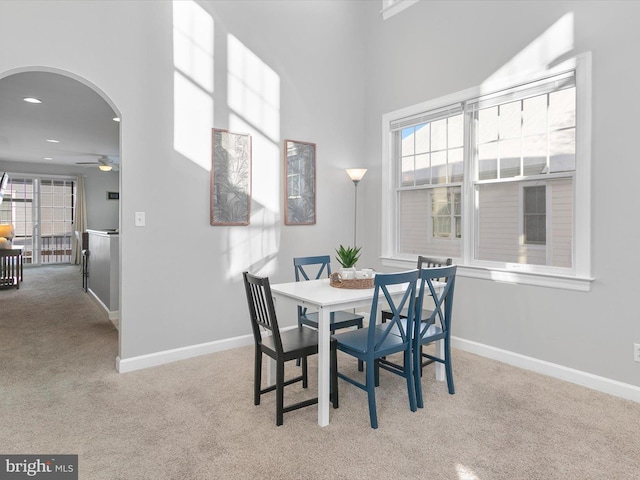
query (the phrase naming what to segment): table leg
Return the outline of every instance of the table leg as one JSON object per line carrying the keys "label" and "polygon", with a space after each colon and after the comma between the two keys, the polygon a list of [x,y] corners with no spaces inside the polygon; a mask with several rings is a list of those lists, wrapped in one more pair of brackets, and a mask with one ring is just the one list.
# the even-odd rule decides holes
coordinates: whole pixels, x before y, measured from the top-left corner
{"label": "table leg", "polygon": [[318,327],[318,422],[319,426],[327,426],[329,422],[330,378],[330,310],[323,308],[319,308],[318,313],[318,318],[319,322]]}

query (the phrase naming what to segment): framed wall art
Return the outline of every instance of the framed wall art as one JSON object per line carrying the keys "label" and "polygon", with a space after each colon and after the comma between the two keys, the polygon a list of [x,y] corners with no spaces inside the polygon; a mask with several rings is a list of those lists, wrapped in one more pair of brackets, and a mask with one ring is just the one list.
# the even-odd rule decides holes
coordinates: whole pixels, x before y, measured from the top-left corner
{"label": "framed wall art", "polygon": [[236,133],[225,130],[213,128],[212,133],[212,158],[210,204],[210,224],[214,226],[249,225],[250,221],[251,187],[251,138],[249,134]]}
{"label": "framed wall art", "polygon": [[316,144],[291,140],[284,140],[285,164],[285,225],[312,225],[316,223]]}

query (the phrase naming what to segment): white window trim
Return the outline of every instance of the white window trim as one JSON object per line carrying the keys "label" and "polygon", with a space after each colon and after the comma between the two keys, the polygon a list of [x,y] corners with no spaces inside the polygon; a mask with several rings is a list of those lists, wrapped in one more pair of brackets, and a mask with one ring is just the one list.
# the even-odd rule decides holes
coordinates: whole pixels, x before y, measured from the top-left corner
{"label": "white window trim", "polygon": [[461,91],[382,115],[382,148],[381,261],[384,266],[399,268],[414,268],[416,258],[409,255],[402,255],[395,252],[398,241],[398,215],[392,214],[398,210],[398,195],[396,189],[396,171],[394,167],[392,134],[389,127],[392,121],[440,108],[502,90],[527,81],[533,81],[575,69],[577,98],[576,126],[578,133],[576,140],[576,160],[574,196],[575,211],[574,258],[572,273],[568,274],[566,269],[559,269],[558,274],[553,267],[536,268],[530,265],[512,264],[496,267],[495,263],[474,260],[473,243],[471,233],[475,227],[473,203],[466,200],[468,195],[475,195],[475,184],[467,179],[472,178],[472,163],[465,158],[465,181],[462,188],[463,204],[463,218],[462,233],[464,249],[462,258],[453,259],[459,266],[458,273],[462,276],[519,284],[541,286],[581,291],[589,291],[594,279],[591,275],[591,120],[592,112],[591,53],[586,52],[538,74],[507,78],[484,85]]}

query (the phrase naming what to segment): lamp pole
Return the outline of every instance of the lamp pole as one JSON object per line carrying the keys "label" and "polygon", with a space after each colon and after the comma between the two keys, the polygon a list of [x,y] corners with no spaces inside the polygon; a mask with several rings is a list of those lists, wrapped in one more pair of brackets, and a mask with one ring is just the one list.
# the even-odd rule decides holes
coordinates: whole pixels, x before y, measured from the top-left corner
{"label": "lamp pole", "polygon": [[359,181],[354,181],[355,192],[354,205],[354,239],[353,244],[354,248],[357,248],[357,244],[356,240],[357,236],[356,231],[357,233],[357,189]]}
{"label": "lamp pole", "polygon": [[355,187],[354,210],[354,239],[353,248],[357,248],[357,242],[356,244],[357,236],[357,188],[360,181],[363,177],[367,171],[367,169],[357,168],[352,169],[346,169],[347,174],[353,182]]}

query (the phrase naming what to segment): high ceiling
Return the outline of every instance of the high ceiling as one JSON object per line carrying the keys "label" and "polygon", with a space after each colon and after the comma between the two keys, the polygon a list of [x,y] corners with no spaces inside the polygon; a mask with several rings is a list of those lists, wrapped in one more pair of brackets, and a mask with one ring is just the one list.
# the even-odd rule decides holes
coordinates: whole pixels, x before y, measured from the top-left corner
{"label": "high ceiling", "polygon": [[[119,165],[119,123],[113,120],[116,115],[110,106],[92,89],[73,79],[57,74],[45,72],[23,72],[0,79],[0,161],[11,161],[58,165],[75,165],[79,162],[95,162],[96,167],[100,156],[106,156],[115,165]],[[39,105],[23,101],[27,97],[34,97],[42,101]],[[60,143],[51,143],[46,140],[58,140]],[[86,164],[85,168],[96,168]]]}

